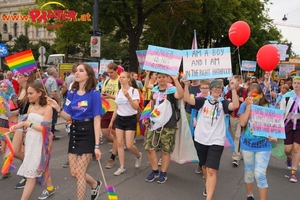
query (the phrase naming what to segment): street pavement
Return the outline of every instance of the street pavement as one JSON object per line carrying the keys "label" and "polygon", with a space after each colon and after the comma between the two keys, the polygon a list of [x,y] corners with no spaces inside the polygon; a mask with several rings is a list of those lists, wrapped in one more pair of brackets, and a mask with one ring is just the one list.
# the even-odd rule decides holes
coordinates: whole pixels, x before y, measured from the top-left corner
{"label": "street pavement", "polygon": [[[117,170],[119,166],[117,157],[115,167],[111,169],[105,169],[106,162],[110,156],[109,150],[111,149],[112,145],[106,141],[100,146],[102,154],[101,160],[107,184],[115,187],[119,200],[204,200],[202,193],[205,185],[201,175],[195,173],[197,163],[179,164],[172,162],[167,173],[168,179],[163,185],[156,182],[148,183],[144,180],[151,171],[146,152],[143,148],[143,137],[137,137],[136,145],[143,154],[141,167],[137,169],[134,166],[135,159],[133,154],[126,150],[126,172],[118,177],[112,174]],[[61,140],[54,141],[50,166],[52,180],[56,190],[54,195],[48,198],[50,200],[76,200],[76,183],[75,179],[71,177],[68,168],[62,168],[62,164],[67,161],[67,153],[68,139],[62,119],[60,117],[57,127],[61,132],[55,133]],[[218,180],[214,198],[216,200],[247,200],[246,191],[243,176],[243,162],[241,161],[239,167],[234,168],[231,163],[231,157],[230,148],[226,148],[223,154],[220,167],[218,174]],[[286,168],[283,160],[278,160],[277,158],[271,157],[267,173],[268,183],[269,183],[268,200],[300,200],[300,183],[292,183],[285,177],[289,172]],[[12,177],[8,179],[0,181],[0,200],[16,200],[20,199],[22,193],[22,189],[14,189],[14,185],[22,179],[16,175],[17,170],[12,172]],[[88,168],[88,173],[96,179],[103,180],[99,168],[98,161],[91,161]],[[36,186],[29,200],[35,200],[45,188],[41,186]],[[104,200],[108,199],[104,184],[102,184],[101,193],[98,199]],[[87,186],[85,199],[90,199],[90,187]],[[257,187],[255,186],[254,193],[255,199],[259,199]],[[15,158],[14,165],[19,167],[21,162]]]}

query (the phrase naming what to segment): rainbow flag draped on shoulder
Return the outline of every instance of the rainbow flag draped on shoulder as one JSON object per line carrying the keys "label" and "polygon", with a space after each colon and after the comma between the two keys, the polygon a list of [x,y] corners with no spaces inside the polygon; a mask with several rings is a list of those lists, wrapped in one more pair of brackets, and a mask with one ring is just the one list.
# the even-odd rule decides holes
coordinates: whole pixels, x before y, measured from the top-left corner
{"label": "rainbow flag draped on shoulder", "polygon": [[37,69],[37,66],[31,50],[29,50],[31,49],[27,50],[5,57],[7,64],[10,69],[14,74],[27,72],[32,70]]}

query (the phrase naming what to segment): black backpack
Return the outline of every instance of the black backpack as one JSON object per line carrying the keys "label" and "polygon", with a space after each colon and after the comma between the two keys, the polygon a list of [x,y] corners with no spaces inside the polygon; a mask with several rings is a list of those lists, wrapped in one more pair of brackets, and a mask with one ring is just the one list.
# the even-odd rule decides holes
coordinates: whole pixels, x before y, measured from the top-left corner
{"label": "black backpack", "polygon": [[177,100],[174,96],[174,94],[170,94],[172,95],[167,95],[167,97],[171,104],[172,108],[175,112],[175,115],[176,121],[179,121],[181,117],[180,110],[178,107],[178,98]]}

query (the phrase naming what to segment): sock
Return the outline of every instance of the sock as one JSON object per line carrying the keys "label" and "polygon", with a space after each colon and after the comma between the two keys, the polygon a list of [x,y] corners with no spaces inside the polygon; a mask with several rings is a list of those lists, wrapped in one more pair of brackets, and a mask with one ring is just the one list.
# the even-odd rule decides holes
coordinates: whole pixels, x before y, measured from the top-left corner
{"label": "sock", "polygon": [[113,154],[112,153],[110,158],[113,160],[115,160],[115,157],[117,157]]}
{"label": "sock", "polygon": [[166,176],[166,172],[161,172],[161,174],[165,174]]}
{"label": "sock", "polygon": [[254,195],[252,194],[246,196],[249,197],[253,197],[254,199]]}
{"label": "sock", "polygon": [[153,170],[153,172],[158,173],[159,173],[159,170]]}
{"label": "sock", "polygon": [[52,186],[50,186],[45,188],[49,191],[53,191],[54,189],[54,187]]}

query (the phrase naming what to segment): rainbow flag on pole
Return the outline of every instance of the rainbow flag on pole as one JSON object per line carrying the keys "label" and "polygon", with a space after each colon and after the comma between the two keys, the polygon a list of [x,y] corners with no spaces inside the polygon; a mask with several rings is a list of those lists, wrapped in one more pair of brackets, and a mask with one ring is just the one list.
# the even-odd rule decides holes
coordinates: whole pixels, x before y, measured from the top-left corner
{"label": "rainbow flag on pole", "polygon": [[13,55],[5,57],[6,62],[10,69],[14,74],[27,72],[32,70],[37,69],[37,66],[31,50],[29,49]]}
{"label": "rainbow flag on pole", "polygon": [[110,105],[108,101],[102,97],[101,96],[102,106],[102,116],[110,109]]}

